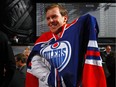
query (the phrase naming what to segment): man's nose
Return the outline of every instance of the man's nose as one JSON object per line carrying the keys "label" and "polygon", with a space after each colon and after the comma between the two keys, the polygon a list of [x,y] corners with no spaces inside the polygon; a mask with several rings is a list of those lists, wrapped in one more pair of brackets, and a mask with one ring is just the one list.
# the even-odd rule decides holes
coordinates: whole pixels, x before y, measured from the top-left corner
{"label": "man's nose", "polygon": [[53,22],[53,19],[51,18],[48,20],[51,22]]}

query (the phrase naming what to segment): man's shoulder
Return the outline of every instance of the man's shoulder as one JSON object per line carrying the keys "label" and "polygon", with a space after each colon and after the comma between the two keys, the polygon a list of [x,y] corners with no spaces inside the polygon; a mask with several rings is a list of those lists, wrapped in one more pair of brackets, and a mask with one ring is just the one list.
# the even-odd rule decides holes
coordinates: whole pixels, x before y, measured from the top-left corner
{"label": "man's shoulder", "polygon": [[24,65],[21,70],[22,73],[26,74],[26,71],[27,67],[28,66]]}
{"label": "man's shoulder", "polygon": [[101,56],[106,55],[106,51],[102,51],[101,53],[100,51]]}
{"label": "man's shoulder", "polygon": [[106,51],[101,51],[101,53],[106,53]]}

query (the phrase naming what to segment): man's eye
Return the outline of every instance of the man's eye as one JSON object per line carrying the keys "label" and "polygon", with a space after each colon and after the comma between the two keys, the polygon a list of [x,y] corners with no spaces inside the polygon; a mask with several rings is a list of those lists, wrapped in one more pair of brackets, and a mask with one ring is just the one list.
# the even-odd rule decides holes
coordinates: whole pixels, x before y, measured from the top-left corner
{"label": "man's eye", "polygon": [[52,18],[56,18],[58,16],[55,15],[53,16],[52,17]]}
{"label": "man's eye", "polygon": [[51,18],[46,18],[48,20]]}

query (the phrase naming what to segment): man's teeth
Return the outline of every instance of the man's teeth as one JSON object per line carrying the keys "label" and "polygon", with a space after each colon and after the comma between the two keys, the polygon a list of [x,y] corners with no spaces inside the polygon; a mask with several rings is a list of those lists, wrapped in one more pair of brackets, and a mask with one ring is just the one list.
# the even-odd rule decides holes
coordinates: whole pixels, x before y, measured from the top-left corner
{"label": "man's teeth", "polygon": [[51,25],[54,27],[56,25]]}

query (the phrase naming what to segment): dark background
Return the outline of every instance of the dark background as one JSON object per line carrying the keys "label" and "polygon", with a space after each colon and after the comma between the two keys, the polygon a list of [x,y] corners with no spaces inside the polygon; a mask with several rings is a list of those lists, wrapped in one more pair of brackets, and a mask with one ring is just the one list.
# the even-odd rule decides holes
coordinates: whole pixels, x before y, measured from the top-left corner
{"label": "dark background", "polygon": [[[35,25],[35,2],[32,0],[1,0],[0,3],[0,30],[1,30],[6,33],[9,38],[10,41],[12,45],[25,45],[30,43],[34,43],[35,41],[36,36],[35,33],[35,28],[36,30]],[[17,36],[18,40],[18,42],[16,42],[13,40],[14,36]]]}

